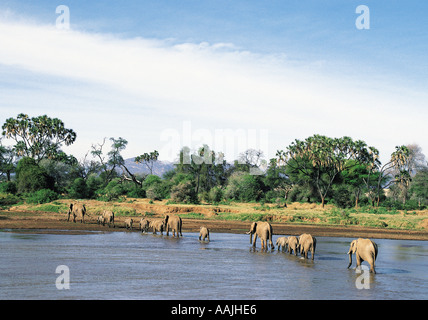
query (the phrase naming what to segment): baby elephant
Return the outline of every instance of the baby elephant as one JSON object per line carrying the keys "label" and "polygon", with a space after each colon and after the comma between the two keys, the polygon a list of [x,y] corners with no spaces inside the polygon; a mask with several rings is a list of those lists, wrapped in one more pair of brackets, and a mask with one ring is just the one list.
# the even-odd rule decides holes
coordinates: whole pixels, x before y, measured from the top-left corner
{"label": "baby elephant", "polygon": [[132,231],[133,219],[131,218],[127,218],[129,219],[126,219],[124,223],[125,223],[125,228],[127,229],[131,229]]}
{"label": "baby elephant", "polygon": [[278,252],[281,248],[283,253],[286,249],[288,244],[288,238],[284,236],[285,237],[279,237],[276,242],[276,244],[278,247]]}
{"label": "baby elephant", "polygon": [[293,250],[296,257],[299,250],[299,239],[295,236],[291,236],[289,237],[288,238],[288,253],[291,254],[292,254]]}
{"label": "baby elephant", "polygon": [[208,243],[210,240],[209,233],[209,229],[205,228],[207,227],[202,226],[200,229],[199,239],[201,242],[201,238],[204,242],[207,237],[208,239]]}
{"label": "baby elephant", "polygon": [[101,214],[97,219],[97,224],[100,224],[104,225],[105,220],[103,216]]}

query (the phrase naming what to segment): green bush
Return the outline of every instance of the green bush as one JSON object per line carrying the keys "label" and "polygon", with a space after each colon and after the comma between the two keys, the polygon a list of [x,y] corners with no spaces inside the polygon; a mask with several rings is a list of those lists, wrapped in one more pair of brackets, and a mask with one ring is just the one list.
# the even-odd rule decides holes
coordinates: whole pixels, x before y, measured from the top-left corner
{"label": "green bush", "polygon": [[46,170],[38,165],[33,158],[24,157],[18,162],[16,170],[17,188],[18,192],[22,193],[31,192],[43,189],[53,189],[55,183],[54,179],[47,174]]}
{"label": "green bush", "polygon": [[55,192],[53,190],[47,189],[43,189],[27,194],[26,199],[26,201],[29,203],[41,204],[51,202],[58,199],[59,195]]}
{"label": "green bush", "polygon": [[195,186],[189,181],[185,181],[187,182],[180,183],[177,185],[172,187],[171,190],[171,201],[179,203],[198,203],[198,200],[197,195],[195,191]]}
{"label": "green bush", "polygon": [[16,194],[17,190],[17,187],[15,182],[11,181],[0,182],[0,193],[15,194]]}
{"label": "green bush", "polygon": [[75,199],[83,199],[90,198],[89,193],[89,189],[87,185],[85,180],[82,178],[76,178],[72,183],[69,188],[69,197]]}
{"label": "green bush", "polygon": [[0,193],[0,206],[8,206],[16,204],[20,202],[21,200],[18,196],[8,193]]}

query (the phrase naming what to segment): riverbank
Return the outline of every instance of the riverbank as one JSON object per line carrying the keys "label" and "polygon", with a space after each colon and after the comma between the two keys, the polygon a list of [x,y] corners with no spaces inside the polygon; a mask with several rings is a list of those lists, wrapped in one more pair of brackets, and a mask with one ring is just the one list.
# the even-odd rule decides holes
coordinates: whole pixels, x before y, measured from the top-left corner
{"label": "riverbank", "polygon": [[[157,219],[161,218],[166,214],[179,214],[183,220],[183,232],[198,232],[201,225],[205,225],[213,232],[244,233],[248,231],[252,221],[262,220],[269,221],[272,225],[275,235],[297,235],[308,232],[314,236],[345,237],[353,237],[418,240],[428,240],[428,232],[427,227],[428,215],[427,211],[407,213],[398,212],[392,213],[374,214],[358,212],[350,213],[331,207],[322,208],[315,204],[292,204],[285,208],[278,208],[274,206],[253,204],[209,205],[195,205],[169,204],[160,201],[152,202],[147,199],[130,199],[126,202],[102,202],[94,200],[83,201],[88,209],[84,224],[80,223],[67,222],[67,211],[70,200],[61,200],[42,205],[20,205],[11,207],[7,210],[0,211],[0,229],[8,229],[33,232],[81,233],[87,231],[124,231],[124,220],[131,216],[134,220],[134,231],[138,230],[140,218]],[[116,229],[98,225],[96,221],[97,217],[103,210],[111,210],[115,213]],[[386,227],[394,224],[405,228],[398,228]],[[410,226],[416,226],[413,230]]]}

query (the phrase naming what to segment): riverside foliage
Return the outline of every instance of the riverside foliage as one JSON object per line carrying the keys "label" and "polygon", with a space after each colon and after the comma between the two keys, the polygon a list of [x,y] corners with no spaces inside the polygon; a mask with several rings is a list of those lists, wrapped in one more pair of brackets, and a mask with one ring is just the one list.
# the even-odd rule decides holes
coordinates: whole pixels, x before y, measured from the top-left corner
{"label": "riverside foliage", "polygon": [[[161,177],[153,174],[153,165],[158,161],[159,151],[146,152],[135,158],[135,162],[149,169],[149,174],[135,174],[128,168],[121,154],[128,142],[123,138],[110,138],[110,149],[106,151],[106,139],[100,144],[94,144],[88,154],[93,158],[78,161],[74,156],[65,154],[61,149],[63,144],[70,145],[76,140],[76,133],[71,129],[65,129],[63,121],[43,116],[32,118],[21,113],[17,118],[8,118],[2,128],[3,137],[16,142],[12,147],[0,145],[1,205],[8,205],[12,202],[24,200],[41,203],[53,201],[58,198],[95,199],[106,201],[126,199],[124,197],[149,198],[153,201],[167,199],[174,203],[227,203],[232,201],[245,202],[273,203],[280,207],[296,201],[313,203],[330,204],[343,208],[365,206],[393,208],[411,210],[425,208],[428,204],[428,168],[419,146],[397,146],[387,163],[382,164],[379,159],[379,152],[374,146],[367,146],[365,142],[348,137],[332,138],[320,135],[314,135],[303,140],[296,140],[284,149],[277,152],[276,157],[265,161],[260,150],[243,150],[241,157],[232,163],[227,163],[222,152],[212,150],[205,144],[192,154],[186,146],[180,151],[178,163]],[[332,215],[331,219],[349,219]]]}

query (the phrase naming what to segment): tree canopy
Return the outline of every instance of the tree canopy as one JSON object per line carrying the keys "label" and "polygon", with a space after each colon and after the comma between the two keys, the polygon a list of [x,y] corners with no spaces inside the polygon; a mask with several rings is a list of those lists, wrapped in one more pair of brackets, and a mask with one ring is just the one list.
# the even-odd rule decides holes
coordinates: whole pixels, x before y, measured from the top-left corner
{"label": "tree canopy", "polygon": [[70,145],[76,141],[76,133],[71,129],[67,129],[62,121],[56,118],[51,118],[46,115],[31,118],[26,114],[21,113],[15,118],[8,118],[2,127],[2,135],[7,138],[15,140],[14,150],[18,156],[25,156],[33,158],[38,162],[44,158],[54,159],[59,156],[63,156],[60,150],[62,144]]}

